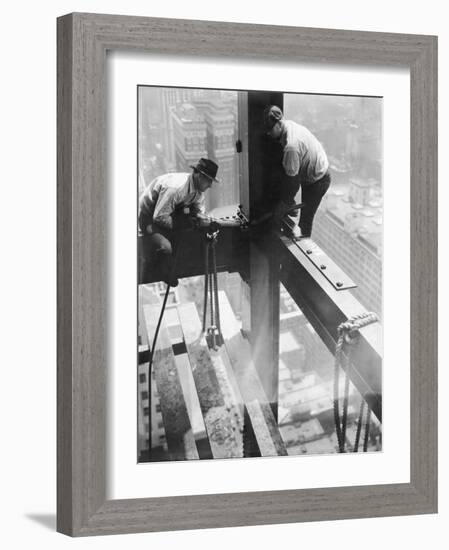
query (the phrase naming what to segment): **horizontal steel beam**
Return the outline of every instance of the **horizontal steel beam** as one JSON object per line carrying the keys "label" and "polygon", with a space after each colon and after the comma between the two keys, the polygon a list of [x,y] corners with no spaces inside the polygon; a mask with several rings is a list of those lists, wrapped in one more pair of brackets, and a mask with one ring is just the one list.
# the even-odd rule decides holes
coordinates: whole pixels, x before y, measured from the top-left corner
{"label": "horizontal steel beam", "polygon": [[[338,326],[353,316],[366,312],[361,303],[351,294],[350,290],[337,290],[324,275],[318,266],[311,262],[306,256],[297,243],[279,233],[273,238],[279,249],[281,266],[280,280],[303,312],[323,342],[334,355],[338,338]],[[382,327],[378,322],[360,329],[360,337],[351,354],[351,362],[353,366],[351,374],[351,380],[358,390],[367,401],[378,419],[382,419]]]}
{"label": "horizontal steel beam", "polygon": [[309,238],[301,240],[296,243],[298,247],[305,255],[322,273],[335,289],[340,291],[352,288],[356,288],[357,286],[339,266],[334,262]]}
{"label": "horizontal steel beam", "polygon": [[[357,286],[341,268],[310,238],[305,238],[295,242],[297,246],[306,256],[322,273],[326,277],[336,290],[345,290],[349,288],[356,288]],[[286,231],[288,236],[292,230],[295,224],[288,216],[285,216],[282,225],[282,230]]]}
{"label": "horizontal steel beam", "polygon": [[[248,233],[238,228],[225,227],[220,230],[216,247],[217,271],[221,272],[225,271],[230,272],[248,272],[249,266],[249,240]],[[205,264],[204,255],[205,238],[203,233],[199,231],[184,231],[179,237],[179,249],[178,256],[176,260],[176,275],[178,279],[195,276],[204,275]],[[139,284],[146,284],[156,282],[161,280],[160,275],[156,266],[150,270],[145,280],[139,280]],[[144,262],[142,241],[142,237],[138,237],[138,256],[139,262]]]}

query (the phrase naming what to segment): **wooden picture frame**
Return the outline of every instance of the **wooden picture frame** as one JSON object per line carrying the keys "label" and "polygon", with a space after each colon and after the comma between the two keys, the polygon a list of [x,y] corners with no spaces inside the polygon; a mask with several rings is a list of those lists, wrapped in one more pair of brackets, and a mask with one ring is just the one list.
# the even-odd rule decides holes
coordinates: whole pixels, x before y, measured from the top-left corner
{"label": "wooden picture frame", "polygon": [[[75,13],[58,18],[58,482],[57,531],[73,536],[238,526],[397,515],[433,513],[437,511],[437,38],[433,36],[395,34],[121,16]],[[131,50],[142,52],[180,54],[187,51],[194,56],[245,57],[256,59],[391,65],[410,68],[411,93],[411,266],[411,332],[410,483],[296,490],[287,490],[120,500],[106,500],[106,416],[105,389],[108,360],[106,347],[107,253],[106,209],[107,201],[105,129],[106,125],[106,91],[105,64],[107,50]]]}

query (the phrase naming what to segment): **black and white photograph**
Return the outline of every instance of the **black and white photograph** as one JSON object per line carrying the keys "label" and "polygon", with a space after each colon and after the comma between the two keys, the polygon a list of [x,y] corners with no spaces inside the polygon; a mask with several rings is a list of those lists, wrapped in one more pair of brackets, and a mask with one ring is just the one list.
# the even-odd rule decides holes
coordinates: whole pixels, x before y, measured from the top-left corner
{"label": "black and white photograph", "polygon": [[283,456],[382,451],[382,261],[383,221],[382,164],[382,98],[292,93],[142,86],[138,86],[138,373],[138,462]]}
{"label": "black and white photograph", "polygon": [[449,141],[445,98],[449,95],[449,42],[444,3],[431,0],[425,4],[341,2],[223,2],[62,1],[54,2],[8,2],[4,11],[1,102],[3,135],[2,284],[2,419],[2,538],[5,548],[74,549],[74,543],[93,550],[136,548],[197,550],[268,549],[290,545],[339,550],[356,540],[367,550],[389,549],[395,540],[408,550],[421,550],[448,538],[449,484],[444,464],[449,460],[449,439],[441,434],[449,420],[444,391],[449,385],[449,350],[444,344],[449,271],[444,236],[449,233],[449,217],[445,212],[449,189],[438,177]]}

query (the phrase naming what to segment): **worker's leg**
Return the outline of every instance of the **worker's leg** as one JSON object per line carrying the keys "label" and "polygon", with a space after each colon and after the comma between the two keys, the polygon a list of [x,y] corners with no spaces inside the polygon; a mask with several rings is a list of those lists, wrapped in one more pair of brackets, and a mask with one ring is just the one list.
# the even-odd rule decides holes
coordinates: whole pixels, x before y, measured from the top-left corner
{"label": "worker's leg", "polygon": [[[282,177],[280,194],[282,202],[284,206],[284,211],[287,210],[293,206],[298,202],[297,198],[300,187],[300,175],[292,176],[288,176],[284,173]],[[284,214],[289,226],[291,227],[291,233],[294,238],[298,227],[300,212],[299,208],[288,212],[288,214]]]}
{"label": "worker's leg", "polygon": [[165,232],[155,232],[150,237],[152,249],[152,264],[160,275],[162,280],[171,286],[177,286],[178,282],[173,270],[173,250],[172,243]]}
{"label": "worker's leg", "polygon": [[172,272],[173,268],[173,250],[171,241],[166,233],[157,230],[150,235],[144,235],[143,240],[144,265],[142,277],[142,282],[148,281],[156,276],[171,286],[175,286],[178,284],[176,278]]}
{"label": "worker's leg", "polygon": [[299,224],[300,213],[300,209],[298,208],[289,212],[288,217],[292,223],[296,226],[300,225]]}
{"label": "worker's leg", "polygon": [[153,248],[151,239],[147,231],[147,227],[151,227],[152,221],[152,217],[141,211],[138,218],[139,232],[139,257],[138,270],[139,284],[146,284],[151,278],[151,263],[152,265],[151,257]]}
{"label": "worker's leg", "polygon": [[156,255],[167,256],[171,257],[173,252],[172,247],[171,241],[163,234],[159,232],[156,232],[149,236],[149,240],[151,244],[152,249]]}
{"label": "worker's leg", "polygon": [[331,179],[329,172],[319,180],[311,184],[302,186],[302,202],[303,206],[301,210],[299,225],[303,237],[309,237],[311,236],[314,217],[317,211],[323,197],[329,188]]}

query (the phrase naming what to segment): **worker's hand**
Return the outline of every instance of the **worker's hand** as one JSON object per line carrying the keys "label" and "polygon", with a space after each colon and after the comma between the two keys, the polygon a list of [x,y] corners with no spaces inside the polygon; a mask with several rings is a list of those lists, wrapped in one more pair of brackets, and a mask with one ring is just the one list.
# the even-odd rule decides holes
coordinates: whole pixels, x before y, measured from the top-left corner
{"label": "worker's hand", "polygon": [[209,227],[210,223],[210,218],[205,216],[198,216],[194,219],[196,219],[197,226],[201,228]]}
{"label": "worker's hand", "polygon": [[148,224],[150,225],[147,225],[145,229],[145,233],[149,235],[153,234],[153,229],[152,224]]}
{"label": "worker's hand", "polygon": [[207,228],[211,226],[212,225],[219,226],[219,220],[216,219],[212,217],[203,214],[195,216],[196,223],[199,228]]}

